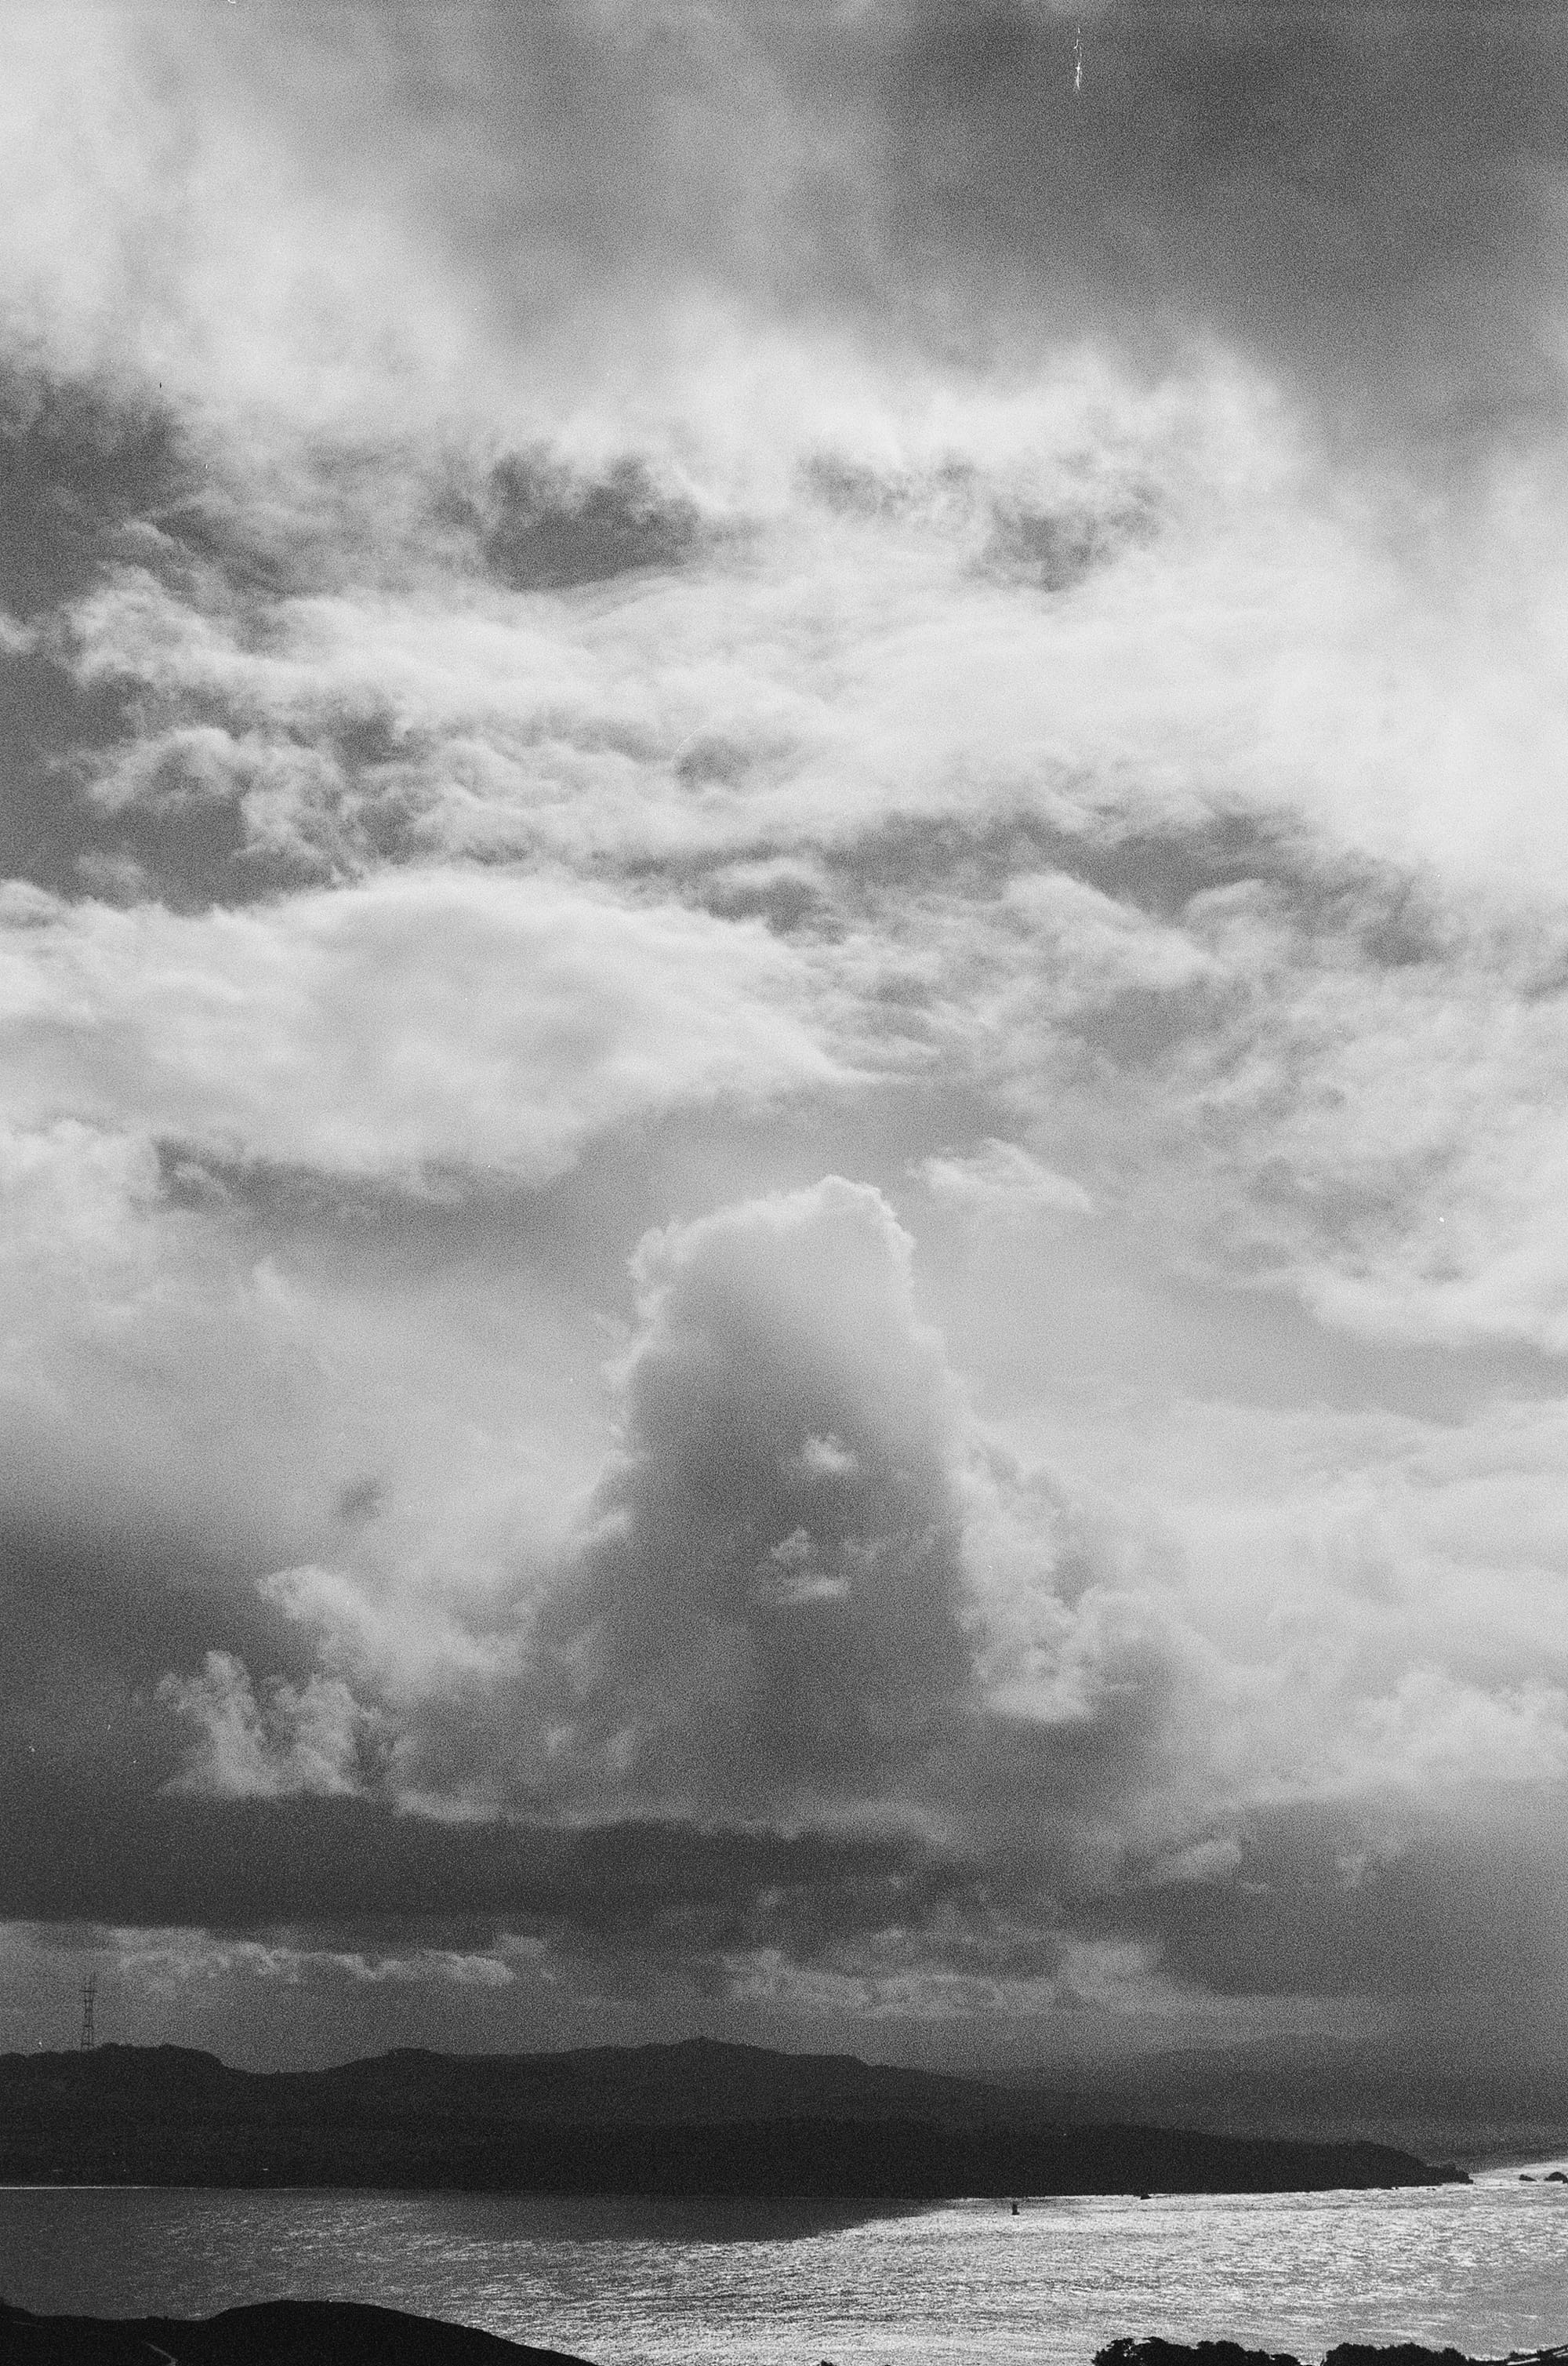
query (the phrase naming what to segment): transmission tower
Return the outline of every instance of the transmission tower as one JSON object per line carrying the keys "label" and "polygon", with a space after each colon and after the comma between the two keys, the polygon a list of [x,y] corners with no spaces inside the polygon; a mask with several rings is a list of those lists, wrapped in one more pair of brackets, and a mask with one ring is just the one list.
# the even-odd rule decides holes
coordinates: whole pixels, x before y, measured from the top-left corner
{"label": "transmission tower", "polygon": [[84,1980],[82,1988],[83,2012],[80,2043],[80,2048],[84,2053],[94,2050],[95,2043],[95,1972],[91,1972]]}

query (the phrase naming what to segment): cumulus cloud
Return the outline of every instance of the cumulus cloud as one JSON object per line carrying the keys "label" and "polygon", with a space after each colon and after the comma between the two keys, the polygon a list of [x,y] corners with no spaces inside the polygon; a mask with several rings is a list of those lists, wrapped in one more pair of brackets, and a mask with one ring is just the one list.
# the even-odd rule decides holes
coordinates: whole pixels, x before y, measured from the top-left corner
{"label": "cumulus cloud", "polygon": [[948,1477],[953,1387],[935,1341],[922,1332],[912,1301],[909,1241],[878,1192],[832,1178],[808,1192],[739,1207],[649,1237],[634,1263],[644,1327],[624,1370],[624,1448],[596,1497],[593,1534],[548,1616],[545,1648],[572,1683],[571,1754],[611,1799],[799,1817],[837,1798],[898,1798],[962,1718],[970,1687],[957,1511]]}
{"label": "cumulus cloud", "polygon": [[172,1788],[218,1798],[274,1798],[303,1792],[326,1796],[353,1795],[361,1788],[359,1763],[367,1719],[342,1681],[315,1675],[299,1688],[274,1681],[259,1702],[247,1672],[232,1655],[214,1651],[196,1677],[164,1676],[159,1686],[159,1700],[200,1733]]}

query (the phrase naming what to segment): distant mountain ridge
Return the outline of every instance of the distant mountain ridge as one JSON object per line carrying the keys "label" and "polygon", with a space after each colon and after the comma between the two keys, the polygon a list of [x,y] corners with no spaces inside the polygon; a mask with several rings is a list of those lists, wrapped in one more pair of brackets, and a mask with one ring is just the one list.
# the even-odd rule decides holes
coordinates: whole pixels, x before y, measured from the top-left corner
{"label": "distant mountain ridge", "polygon": [[1156,2053],[1099,2067],[1092,2083],[1031,2082],[1042,2106],[1069,2121],[1120,2119],[1131,2113],[1224,2134],[1270,2132],[1327,2141],[1365,2137],[1421,2152],[1459,2150],[1470,2158],[1540,2157],[1568,2147],[1568,2065],[1561,2059],[1487,2060],[1461,2046],[1294,2039],[1274,2038]]}
{"label": "distant mountain ridge", "polygon": [[645,2124],[714,2124],[786,2117],[959,2119],[964,2124],[1037,2124],[1052,2117],[1047,2099],[981,2080],[867,2063],[853,2056],[808,2056],[697,2038],[669,2044],[498,2056],[401,2048],[316,2071],[248,2071],[230,2067],[212,2054],[195,2049],[103,2045],[88,2056],[78,2052],[0,2055],[0,2096],[14,2100],[48,2090],[61,2103],[77,2097],[161,2093],[172,2105],[225,2098],[265,2117],[286,2116],[310,2097],[351,2107],[420,2104],[482,2118],[580,2124],[633,2121]]}
{"label": "distant mountain ridge", "polygon": [[978,2080],[865,2063],[851,2056],[802,2056],[693,2039],[671,2045],[532,2055],[465,2056],[408,2048],[315,2071],[243,2071],[196,2049],[106,2045],[93,2052],[0,2056],[0,2179],[237,2184],[275,2183],[465,2187],[534,2191],[924,2196],[961,2193],[1272,2190],[1424,2184],[1457,2176],[1389,2146],[1256,2138],[1108,2124],[1064,2124],[1046,2098]]}

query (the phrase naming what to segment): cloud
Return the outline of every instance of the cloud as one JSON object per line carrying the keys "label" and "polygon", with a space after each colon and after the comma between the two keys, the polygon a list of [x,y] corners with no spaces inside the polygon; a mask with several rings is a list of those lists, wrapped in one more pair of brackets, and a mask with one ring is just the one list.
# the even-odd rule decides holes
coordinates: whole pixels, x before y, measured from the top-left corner
{"label": "cloud", "polygon": [[159,1685],[159,1700],[197,1729],[200,1736],[172,1788],[220,1798],[275,1798],[301,1792],[331,1796],[360,1791],[359,1760],[367,1719],[342,1683],[315,1675],[300,1689],[275,1681],[259,1703],[245,1668],[231,1654],[209,1651],[199,1677],[164,1676]]}
{"label": "cloud", "polygon": [[[318,1693],[255,1684],[233,1658],[209,1657],[204,1676],[164,1680],[160,1702],[199,1730],[172,1791],[218,1798],[353,1789],[454,1830],[514,1825],[521,1865],[557,1831],[660,1824],[672,1833],[813,1835],[828,1879],[840,1853],[890,1848],[884,1881],[847,1893],[833,1924],[839,1968],[890,1959],[888,1915],[937,1958],[980,1971],[1026,1958],[1050,1971],[1061,1905],[1084,1885],[1117,1877],[1117,1826],[1184,1830],[1193,1801],[1170,1728],[1197,1663],[1176,1615],[1117,1577],[1111,1552],[1086,1531],[1074,1541],[1058,1499],[988,1452],[954,1373],[914,1306],[911,1240],[877,1190],[831,1177],[807,1189],[746,1201],[647,1235],[633,1261],[641,1324],[617,1368],[618,1443],[581,1515],[580,1534],[462,1645],[463,1603],[392,1605],[371,1564],[269,1580],[267,1597],[308,1630],[331,1677]],[[809,1882],[797,1897],[733,1900],[752,1951],[818,1947],[821,1907]],[[388,1651],[385,1620],[408,1615],[427,1636],[454,1618],[452,1642]],[[709,1923],[675,1921],[670,1943],[689,1964],[713,1944]],[[603,1910],[655,1933],[640,1890]],[[1025,1899],[1055,1897],[1042,1930]]]}
{"label": "cloud", "polygon": [[498,465],[491,480],[495,513],[485,523],[483,540],[487,563],[503,581],[517,590],[557,589],[603,581],[640,569],[677,566],[689,555],[698,536],[698,514],[689,501],[662,495],[636,461],[621,461],[600,481],[577,485],[557,468],[510,459]]}
{"label": "cloud", "polygon": [[[874,2023],[1241,2029],[1336,2012],[1547,2016],[1561,1918],[1562,1663],[1562,897],[1561,34],[1534,11],[1386,26],[1372,11],[1089,9],[1081,95],[1064,10],[813,6],[385,12],[22,12],[0,113],[0,1512],[7,1630],[0,1902],[16,1914],[191,1934],[187,1996],[235,1981],[359,2002],[367,2044],[449,1960],[477,2043],[537,2025],[588,2037],[685,2004]],[[1514,1963],[1501,1863],[1529,1897]]]}
{"label": "cloud", "polygon": [[[370,1575],[303,1572],[267,1589],[289,1617],[315,1629],[335,1674],[318,1704],[334,1749],[301,1757],[310,1701],[274,1685],[265,1707],[233,1660],[163,1687],[163,1702],[205,1729],[174,1789],[233,1797],[348,1786],[349,1734],[375,1732],[375,1758],[353,1761],[365,1808],[434,1820],[459,1853],[513,1866],[490,1908],[574,1948],[593,1930],[655,1953],[678,1979],[722,1960],[733,1992],[827,1975],[868,1996],[891,1979],[903,2011],[947,2012],[954,1981],[1034,1985],[1035,2011],[1067,1996],[1072,1952],[1118,1933],[1140,1954],[1143,2011],[1178,2011],[1185,1981],[1214,1982],[1232,1932],[1241,1987],[1277,1946],[1279,1984],[1302,1912],[1343,1921],[1347,1883],[1364,1882],[1332,1993],[1383,1992],[1411,1906],[1403,1864],[1465,1861],[1476,1803],[1515,1790],[1525,1832],[1564,1779],[1564,1689],[1551,1677],[1527,1678],[1506,1617],[1443,1609],[1446,1662],[1431,1651],[1430,1590],[1368,1591],[1339,1539],[1294,1579],[1286,1557],[1294,1513],[1269,1511],[1238,1545],[1237,1587],[1197,1510],[1177,1538],[1014,1462],[984,1431],[913,1303],[912,1244],[878,1192],[834,1178],[653,1234],[634,1259],[642,1323],[618,1369],[620,1443],[552,1572],[489,1630],[415,1661],[386,1652]],[[658,1828],[677,1859],[714,1847],[702,1899],[655,1907],[615,1836]],[[606,1888],[591,1909],[561,1852],[581,1847]],[[767,1833],[801,1852],[800,1882],[778,1888]],[[1292,1993],[1319,1993],[1328,1942],[1298,1964]],[[1399,1990],[1434,1996],[1451,1974],[1442,1958]],[[369,1894],[407,1898],[389,1865]],[[1260,1599],[1251,1570],[1265,1552],[1276,1572]],[[1258,1885],[1281,1899],[1277,1930]]]}
{"label": "cloud", "polygon": [[724,927],[677,911],[655,911],[541,878],[412,871],[329,895],[298,896],[262,913],[177,917],[153,905],[125,912],[12,892],[6,912],[4,997],[13,1023],[12,1107],[36,1123],[138,1121],[198,1156],[413,1183],[472,1167],[538,1178],[564,1170],[596,1130],[680,1101],[763,1098],[834,1079],[835,1065],[790,1006],[795,963],[753,926]]}
{"label": "cloud", "polygon": [[[1561,28],[1533,10],[1492,9],[1462,20],[1439,6],[1395,27],[1363,10],[1302,6],[1260,17],[1221,6],[1195,22],[1157,5],[1112,6],[1085,16],[1083,89],[1073,87],[1073,25],[1065,14],[1002,4],[956,17],[936,6],[894,13],[884,84],[889,241],[899,262],[935,254],[942,289],[961,320],[1044,316],[1048,333],[1114,323],[1134,337],[1182,336],[1197,319],[1322,388],[1350,380],[1365,400],[1429,415],[1468,401],[1551,402],[1559,385],[1547,289],[1559,231],[1551,206],[1568,152],[1568,128],[1544,62],[1560,56]],[[1369,160],[1396,154],[1394,183]]]}
{"label": "cloud", "polygon": [[[1084,1108],[1093,1063],[1106,1152],[1166,1191],[1171,1135],[1201,1110],[1226,1213],[1197,1253],[1286,1272],[1334,1320],[1552,1333],[1543,1221],[1556,1157],[1536,1081],[1557,1056],[1557,922],[1506,879],[1545,753],[1546,679],[1530,647],[1495,645],[1495,683],[1476,711],[1470,619],[1439,619],[1420,574],[1398,576],[1346,509],[1326,527],[1305,458],[1260,389],[1204,379],[1170,416],[1101,380],[1184,521],[1127,577],[1048,623],[969,572],[968,508],[868,513],[826,529],[811,507],[739,556],[622,584],[596,608],[499,605],[465,587],[268,602],[261,620],[116,564],[70,614],[79,694],[137,692],[159,722],[94,754],[81,811],[95,816],[88,875],[121,894],[202,890],[239,900],[308,881],[381,891],[388,864],[430,873],[432,853],[564,868],[646,911],[701,902],[738,967],[769,971],[769,994],[831,1009],[841,1062],[862,1068],[936,1060],[1041,1114],[1066,1090]],[[1054,466],[1023,448],[1029,428],[1080,434],[1042,396],[999,426],[991,399],[939,421],[977,447],[1000,485]],[[1418,1200],[1477,1191],[1477,1217],[1422,1244],[1402,1230]],[[1389,726],[1368,668],[1404,667],[1398,780],[1372,754]],[[846,699],[815,618],[831,580],[858,673]],[[1175,442],[1193,425],[1256,456],[1242,485],[1219,482],[1220,447],[1176,461]],[[1424,844],[1409,843],[1417,769],[1442,742],[1453,793],[1426,794]],[[1497,732],[1509,738],[1514,807],[1473,794]],[[1294,556],[1291,580],[1241,517],[1261,501]],[[1238,726],[1239,618],[1261,605],[1280,625],[1245,628],[1250,724]],[[1484,1144],[1500,1127],[1527,1128],[1502,1192]],[[1406,1044],[1446,1089],[1410,1098]],[[274,928],[316,908],[300,894],[280,903]],[[1193,682],[1225,682],[1228,722]],[[1490,849],[1473,836],[1480,812],[1503,819]],[[1165,655],[1178,616],[1191,664]],[[1499,513],[1474,563],[1495,564]],[[1127,686],[1128,635],[1148,659]]]}
{"label": "cloud", "polygon": [[1092,1214],[1094,1203],[1081,1186],[1046,1167],[1020,1145],[991,1139],[967,1158],[929,1156],[913,1172],[935,1200],[979,1221],[988,1218],[1014,1219],[1034,1214]]}
{"label": "cloud", "polygon": [[[927,2018],[1093,2010],[1181,2018],[1209,1992],[1384,1993],[1413,1905],[1401,1865],[1430,1845],[1459,1879],[1476,1802],[1506,1787],[1532,1803],[1562,1787],[1566,1670],[1534,1666],[1539,1621],[1485,1606],[1470,1579],[1494,1462],[1516,1523],[1524,1432],[1500,1432],[1471,1477],[1417,1428],[1394,1441],[1376,1493],[1390,1578],[1370,1577],[1356,1510],[1369,1438],[1268,1424],[1164,1438],[1144,1424],[1136,1493],[1112,1474],[1052,1475],[1017,1461],[986,1426],[918,1307],[913,1243],[878,1190],[834,1177],[660,1228],[633,1258],[639,1324],[614,1364],[616,1441],[571,1537],[480,1582],[433,1579],[386,1553],[385,1506],[336,1532],[337,1562],[174,1589],[150,1568],[117,1594],[94,1569],[77,1574],[81,1636],[117,1673],[93,1750],[58,1720],[44,1758],[11,1712],[19,1827],[0,1894],[12,1912],[208,1922],[254,1932],[309,1928],[306,1955],[352,1952],[368,1931],[466,1915],[667,1997],[715,1981],[723,1994]],[[1366,1865],[1344,1960],[1290,1951],[1305,1913],[1338,1928],[1346,1866]],[[1403,1989],[1426,1997],[1473,1973],[1479,1936]],[[44,1628],[39,1667],[79,1710],[92,1696],[86,1667],[64,1672]],[[21,1571],[19,1639],[49,1597]],[[1338,1515],[1322,1472],[1331,1448],[1352,1491]],[[116,1617],[140,1622],[136,1653],[121,1653]],[[1428,1533],[1389,1527],[1406,1501]]]}
{"label": "cloud", "polygon": [[624,1447],[595,1499],[593,1533],[545,1618],[544,1651],[571,1684],[566,1765],[610,1800],[799,1818],[836,1800],[898,1798],[965,1714],[970,1689],[957,1508],[946,1475],[953,1410],[940,1349],[917,1323],[909,1282],[911,1244],[877,1192],[831,1177],[810,1191],[751,1203],[648,1237],[634,1262],[644,1327],[623,1373]]}

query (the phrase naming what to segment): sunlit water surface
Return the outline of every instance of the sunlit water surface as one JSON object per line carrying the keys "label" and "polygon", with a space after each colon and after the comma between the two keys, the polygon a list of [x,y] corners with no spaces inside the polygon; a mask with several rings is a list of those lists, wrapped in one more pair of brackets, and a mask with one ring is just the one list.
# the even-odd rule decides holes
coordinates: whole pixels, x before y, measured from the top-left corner
{"label": "sunlit water surface", "polygon": [[1473,2186],[1394,2193],[1026,2201],[1014,2219],[1004,2203],[971,2202],[909,2208],[447,2194],[115,2189],[0,2191],[0,2292],[27,2306],[88,2313],[201,2315],[247,2300],[286,2294],[358,2298],[463,2322],[616,2366],[748,2360],[748,2366],[869,2366],[869,2361],[1086,2361],[1118,2333],[1234,2338],[1313,2360],[1338,2340],[1414,2338],[1493,2355],[1568,2339],[1568,2186],[1526,2185],[1513,2170],[1484,2175]]}

